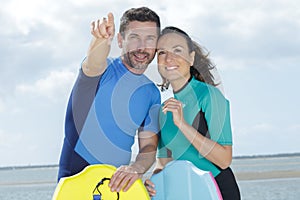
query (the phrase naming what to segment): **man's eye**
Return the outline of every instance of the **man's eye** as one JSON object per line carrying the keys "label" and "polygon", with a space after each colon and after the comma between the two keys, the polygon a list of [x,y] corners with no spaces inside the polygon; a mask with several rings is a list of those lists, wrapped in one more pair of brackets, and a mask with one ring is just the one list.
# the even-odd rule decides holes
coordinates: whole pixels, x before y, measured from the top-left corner
{"label": "man's eye", "polygon": [[130,39],[136,39],[138,37],[132,36],[131,35]]}
{"label": "man's eye", "polygon": [[147,40],[150,41],[156,41],[156,38],[154,37],[148,37]]}
{"label": "man's eye", "polygon": [[158,51],[158,53],[157,51],[158,55],[164,55],[165,53],[165,51]]}
{"label": "man's eye", "polygon": [[138,39],[138,36],[134,35],[130,35],[129,38],[130,39]]}

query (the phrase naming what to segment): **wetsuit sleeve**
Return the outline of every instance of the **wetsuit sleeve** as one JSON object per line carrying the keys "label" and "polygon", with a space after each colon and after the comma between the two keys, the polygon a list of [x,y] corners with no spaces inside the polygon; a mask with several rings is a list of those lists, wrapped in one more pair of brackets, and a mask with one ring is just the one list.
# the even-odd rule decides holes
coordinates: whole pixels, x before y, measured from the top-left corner
{"label": "wetsuit sleeve", "polygon": [[166,147],[162,141],[163,140],[159,140],[158,146],[157,157],[158,158],[171,158],[172,156],[172,152]]}
{"label": "wetsuit sleeve", "polygon": [[72,90],[71,94],[69,98],[65,119],[65,135],[62,150],[60,157],[59,165],[58,180],[62,177],[69,176],[77,173],[83,169],[88,163],[73,150],[77,142],[80,133],[83,127],[84,123],[93,101],[96,93],[100,77],[89,77],[84,74],[80,68],[79,74],[75,83]]}
{"label": "wetsuit sleeve", "polygon": [[99,81],[101,76],[93,77],[89,77],[84,74],[82,70],[80,68],[78,77],[73,88],[71,96],[72,100],[72,111],[75,125],[78,133],[80,133],[84,123],[93,101],[95,97],[98,86]]}
{"label": "wetsuit sleeve", "polygon": [[168,157],[167,154],[167,148],[166,148],[161,140],[159,140],[158,146],[157,157],[160,158],[167,158]]}
{"label": "wetsuit sleeve", "polygon": [[154,92],[152,94],[153,100],[147,115],[144,121],[143,126],[138,129],[141,131],[150,131],[156,133],[160,132],[159,131],[159,113],[161,105],[161,98],[160,93],[156,87],[154,85],[155,89]]}
{"label": "wetsuit sleeve", "polygon": [[229,102],[222,94],[218,89],[214,88],[210,87],[212,88],[208,88],[210,94],[206,96],[203,106],[203,108],[207,122],[208,129],[211,139],[216,142],[223,145],[232,145],[232,134],[230,118],[230,109]]}

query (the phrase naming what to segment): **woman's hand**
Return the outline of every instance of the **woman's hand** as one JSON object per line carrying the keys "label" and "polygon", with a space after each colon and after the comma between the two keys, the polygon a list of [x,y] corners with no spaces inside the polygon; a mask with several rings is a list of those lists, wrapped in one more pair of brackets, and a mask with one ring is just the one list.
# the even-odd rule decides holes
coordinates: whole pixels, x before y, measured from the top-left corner
{"label": "woman's hand", "polygon": [[175,125],[179,128],[180,128],[185,121],[184,119],[183,112],[183,103],[178,100],[174,98],[169,98],[169,99],[165,101],[163,106],[162,110],[165,114],[169,111],[170,112],[172,112],[173,116],[173,121]]}
{"label": "woman's hand", "polygon": [[153,182],[150,181],[150,179],[147,179],[144,183],[145,186],[151,198],[152,197],[156,195],[156,190],[153,188],[155,187],[153,183]]}

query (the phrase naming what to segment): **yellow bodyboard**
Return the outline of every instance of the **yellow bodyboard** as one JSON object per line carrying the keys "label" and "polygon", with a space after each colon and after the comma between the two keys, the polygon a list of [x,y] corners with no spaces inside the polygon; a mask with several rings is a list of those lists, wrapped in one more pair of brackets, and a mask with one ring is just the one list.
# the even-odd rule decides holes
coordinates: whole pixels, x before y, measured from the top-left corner
{"label": "yellow bodyboard", "polygon": [[[61,178],[57,186],[53,195],[52,200],[94,200],[93,195],[99,195],[99,190],[101,194],[101,200],[117,200],[118,196],[117,192],[111,192],[108,186],[109,181],[106,179],[110,179],[116,170],[114,166],[111,165],[99,164],[87,166],[82,172],[75,175],[68,177]],[[132,200],[136,199],[141,200],[150,200],[148,193],[141,179],[138,179],[130,188],[127,192],[119,191],[119,200]],[[98,190],[95,189],[97,185],[101,180],[104,180],[102,185],[98,186]],[[94,199],[100,199],[99,198]]]}

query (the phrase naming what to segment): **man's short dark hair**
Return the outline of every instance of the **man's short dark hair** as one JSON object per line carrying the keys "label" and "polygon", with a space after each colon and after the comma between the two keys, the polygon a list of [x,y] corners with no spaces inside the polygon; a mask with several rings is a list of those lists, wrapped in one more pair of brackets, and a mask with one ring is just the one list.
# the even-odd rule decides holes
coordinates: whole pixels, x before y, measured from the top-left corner
{"label": "man's short dark hair", "polygon": [[161,27],[160,23],[160,19],[158,15],[152,10],[146,7],[141,7],[137,8],[132,8],[126,11],[123,15],[120,20],[120,26],[119,31],[124,38],[124,33],[129,23],[133,21],[146,22],[155,22],[157,26],[158,34],[159,36],[160,31],[160,27]]}

